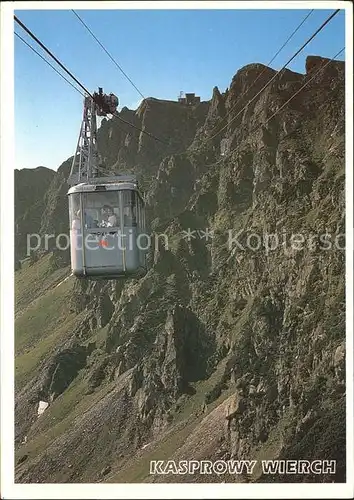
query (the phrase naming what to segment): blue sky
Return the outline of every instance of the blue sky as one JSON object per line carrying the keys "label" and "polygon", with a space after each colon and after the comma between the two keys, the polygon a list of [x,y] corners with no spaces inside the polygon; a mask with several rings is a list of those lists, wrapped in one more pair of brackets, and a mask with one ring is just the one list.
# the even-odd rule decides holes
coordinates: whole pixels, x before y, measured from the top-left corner
{"label": "blue sky", "polygon": [[[280,47],[310,10],[223,10],[78,10],[79,14],[140,90],[144,96],[176,100],[180,91],[194,92],[204,100],[210,99],[214,85],[222,91],[229,86],[233,76],[244,65],[257,62],[267,64]],[[82,97],[63,80],[41,59],[15,36],[15,168],[34,168],[40,165],[56,170],[75,150],[82,114]],[[135,89],[117,68],[70,10],[15,10],[16,15],[91,92],[101,85],[107,93],[113,92],[118,96],[121,104],[135,110],[141,98]],[[306,55],[318,55],[332,58],[345,44],[345,14],[342,10],[288,67],[304,74]],[[333,11],[316,9],[271,65],[275,69],[279,69]],[[41,53],[42,49],[15,23],[15,30]],[[343,52],[339,59],[345,58]]]}

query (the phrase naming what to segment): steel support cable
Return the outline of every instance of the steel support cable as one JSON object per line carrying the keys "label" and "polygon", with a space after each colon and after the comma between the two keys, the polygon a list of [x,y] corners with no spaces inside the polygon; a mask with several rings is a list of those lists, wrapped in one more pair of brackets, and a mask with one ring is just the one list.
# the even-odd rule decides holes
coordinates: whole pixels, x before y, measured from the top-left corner
{"label": "steel support cable", "polygon": [[[14,18],[19,25],[48,53],[71,77],[91,98],[93,98],[92,94],[87,90],[63,64],[56,58],[34,34],[14,15]],[[117,112],[112,115],[114,116],[124,123],[136,129],[163,144],[168,145],[167,143],[158,138],[152,134],[137,127],[133,124],[123,119],[119,116]],[[82,94],[77,88],[68,82],[73,88]],[[53,68],[58,74],[58,71],[53,67]]]}
{"label": "steel support cable", "polygon": [[236,116],[231,119],[226,125],[215,134],[211,137],[206,140],[205,143],[212,140],[230,125],[248,106],[250,104],[277,78],[281,72],[283,72],[286,68],[305,47],[314,39],[317,35],[340,11],[338,8],[334,13],[331,14],[315,32],[296,52],[285,64],[271,79],[268,83],[264,85],[261,89],[236,115]]}
{"label": "steel support cable", "polygon": [[66,72],[89,96],[93,97],[91,94],[75,77],[54,55],[29,29],[15,16],[14,17],[15,21],[31,36],[31,38],[35,40],[59,65]]}
{"label": "steel support cable", "polygon": [[101,166],[97,166],[96,169],[101,172],[105,176],[117,176],[117,173],[111,170],[107,169],[106,168]]}
{"label": "steel support cable", "polygon": [[[343,48],[329,60],[324,64],[323,62],[322,64],[318,71],[297,90],[281,107],[262,124],[264,126],[275,116],[297,95],[312,81],[317,77],[319,73],[323,71],[328,65],[345,50],[344,46]],[[251,133],[253,132],[252,130]]]}
{"label": "steel support cable", "polygon": [[[230,123],[235,120],[244,109],[260,95],[260,94],[286,67],[312,40],[331,20],[335,15],[339,13],[340,9],[337,9],[316,31],[289,60],[272,78],[240,111],[229,123],[213,136],[205,141],[206,142],[210,141],[226,128],[227,128]],[[87,94],[93,97],[91,94],[71,73],[44,45],[16,16],[13,17],[19,25],[48,53],[73,79]],[[168,144],[166,143],[152,134],[149,133],[122,119],[117,113],[112,114],[121,121],[160,142],[166,145]],[[339,52],[341,52],[345,49],[343,49]]]}
{"label": "steel support cable", "polygon": [[126,124],[131,126],[137,130],[149,136],[159,142],[167,146],[168,146],[168,144],[147,131],[145,131],[131,123],[126,121],[119,116],[117,112],[112,115],[122,122]]}
{"label": "steel support cable", "polygon": [[15,35],[26,45],[35,53],[45,62],[61,77],[71,86],[84,97],[86,96],[76,87],[63,75],[47,60],[37,51],[27,42],[17,33],[15,31]]}
{"label": "steel support cable", "polygon": [[[248,88],[239,96],[238,101],[244,96],[248,94],[251,89],[261,77],[268,68],[293,37],[298,31],[308,18],[314,11],[313,8],[305,17],[301,22],[291,34],[272,58],[266,65],[263,69]],[[238,102],[229,110],[229,111],[225,117],[221,120],[223,121],[233,112],[238,105]],[[205,142],[213,138],[220,133],[223,129],[219,130],[212,138],[206,140]],[[217,129],[220,124],[214,128]]]}
{"label": "steel support cable", "polygon": [[[290,101],[296,97],[308,84],[312,81],[337,57],[346,49],[344,47],[339,51],[330,59],[326,63],[322,63],[321,67],[317,70],[315,74],[309,79],[279,108],[264,122],[256,125],[247,135],[245,139],[241,142],[244,142],[249,136],[260,128],[268,124],[270,120],[276,116],[284,107],[288,105]],[[218,161],[212,164],[207,165],[209,166],[213,166],[223,162],[227,158],[233,153],[234,153],[241,147],[239,146],[233,149],[222,158]]]}
{"label": "steel support cable", "polygon": [[95,35],[92,31],[77,13],[74,9],[71,9],[72,11],[79,20],[92,36],[108,56],[115,65],[122,73],[137,91],[144,100],[146,98],[145,97],[142,93],[137,87],[134,83],[124,71],[122,68],[116,61],[113,57],[103,45],[100,41]]}

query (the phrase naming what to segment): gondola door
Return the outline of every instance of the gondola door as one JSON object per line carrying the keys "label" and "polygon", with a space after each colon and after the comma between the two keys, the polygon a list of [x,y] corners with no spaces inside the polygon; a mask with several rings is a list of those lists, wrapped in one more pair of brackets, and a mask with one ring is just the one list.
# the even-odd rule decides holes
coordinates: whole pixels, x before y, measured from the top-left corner
{"label": "gondola door", "polygon": [[110,273],[113,277],[118,274],[124,273],[124,259],[121,238],[121,212],[120,195],[117,191],[83,193],[84,229],[83,233],[84,237],[83,256],[84,264],[88,275],[101,275],[109,277]]}

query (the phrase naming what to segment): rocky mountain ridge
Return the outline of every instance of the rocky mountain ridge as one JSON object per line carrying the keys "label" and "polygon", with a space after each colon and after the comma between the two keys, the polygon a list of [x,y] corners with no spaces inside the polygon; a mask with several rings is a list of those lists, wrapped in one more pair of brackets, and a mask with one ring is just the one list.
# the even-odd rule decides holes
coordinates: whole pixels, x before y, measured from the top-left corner
{"label": "rocky mountain ridge", "polygon": [[[344,92],[344,62],[333,61],[273,118],[274,114],[327,60],[312,56],[307,58],[305,76],[287,70],[240,112],[276,72],[256,63],[238,70],[225,94],[214,88],[211,101],[190,107],[148,98],[135,113],[123,108],[120,116],[168,142],[163,144],[115,120],[103,121],[97,141],[108,168],[130,169],[140,175],[146,196],[149,228],[154,236],[164,234],[169,244],[153,238],[148,275],[138,280],[102,282],[75,281],[69,274],[68,259],[53,251],[17,274],[20,315],[17,326],[17,375],[16,402],[17,482],[170,481],[204,481],[203,476],[149,476],[149,459],[224,459],[289,458],[338,460],[336,474],[296,476],[295,481],[342,481],[345,475],[345,257],[342,238],[345,231]],[[67,231],[66,181],[70,159],[52,177],[45,193],[40,233]],[[252,475],[228,477],[227,481],[270,481],[260,471]],[[39,311],[51,310],[46,322],[32,324]],[[32,284],[32,294],[27,291],[29,276],[39,276],[42,268],[44,277]],[[50,403],[41,417],[36,416],[39,400]],[[302,236],[302,247],[288,244],[292,234]],[[220,157],[221,139],[228,141],[229,154]],[[215,130],[227,124],[224,132],[213,138]],[[332,245],[324,249],[323,234]],[[214,475],[207,480],[222,481],[221,476]],[[326,429],[326,442],[320,437]]]}

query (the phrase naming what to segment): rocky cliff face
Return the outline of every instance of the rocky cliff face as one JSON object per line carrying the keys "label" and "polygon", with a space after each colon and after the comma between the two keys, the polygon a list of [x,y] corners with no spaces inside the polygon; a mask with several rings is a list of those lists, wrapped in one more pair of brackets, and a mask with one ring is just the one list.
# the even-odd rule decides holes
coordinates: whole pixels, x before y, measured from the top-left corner
{"label": "rocky cliff face", "polygon": [[35,169],[14,170],[15,198],[15,266],[19,268],[19,261],[27,255],[27,234],[38,234],[40,230],[42,214],[45,206],[44,196],[51,182],[55,176],[55,172],[42,166]]}
{"label": "rocky cliff face", "polygon": [[[149,459],[223,459],[291,458],[337,460],[337,474],[295,476],[300,481],[342,481],[345,476],[345,314],[344,219],[345,215],[344,108],[344,63],[333,62],[275,116],[271,117],[326,61],[317,57],[308,57],[305,75],[286,71],[242,112],[238,113],[274,74],[273,70],[254,63],[238,71],[225,95],[215,87],[211,101],[192,108],[152,99],[144,101],[136,113],[123,109],[120,116],[164,140],[167,144],[158,143],[117,121],[104,121],[98,140],[108,168],[119,164],[142,175],[147,198],[147,213],[154,243],[150,253],[151,268],[144,278],[123,282],[73,282],[65,302],[66,326],[58,332],[55,343],[36,362],[36,372],[28,370],[18,384],[16,419],[18,454],[17,480],[22,482],[133,481],[149,480]],[[64,191],[65,163],[53,179],[45,198],[47,226],[42,221],[42,230],[61,230],[67,223]],[[270,481],[258,471],[250,476],[228,477],[230,481]],[[200,481],[202,476],[163,476],[163,480]],[[49,408],[38,419],[35,412],[40,399],[49,402]],[[220,141],[225,138],[232,152],[220,158]],[[18,364],[29,360],[33,346],[27,345],[26,359],[20,347]],[[227,124],[224,132],[213,139],[215,128]],[[46,342],[46,329],[42,329],[42,342]]]}

